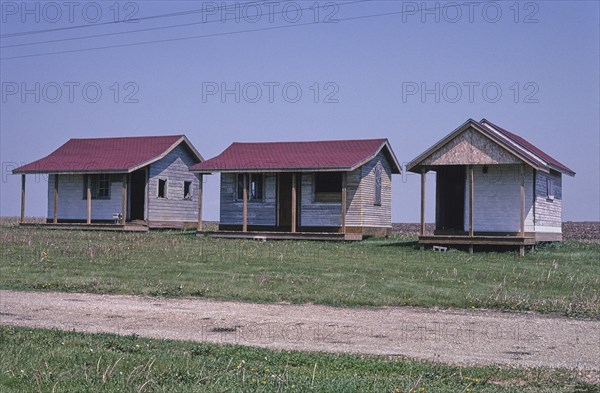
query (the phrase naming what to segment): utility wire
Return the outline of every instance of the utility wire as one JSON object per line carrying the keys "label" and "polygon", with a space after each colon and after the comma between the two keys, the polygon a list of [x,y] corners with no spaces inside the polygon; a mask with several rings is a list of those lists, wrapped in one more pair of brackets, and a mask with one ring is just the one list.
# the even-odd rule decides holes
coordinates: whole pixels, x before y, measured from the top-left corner
{"label": "utility wire", "polygon": [[[164,26],[124,31],[120,32],[103,33],[85,36],[67,38],[34,42],[27,43],[13,44],[0,46],[0,49],[5,48],[20,47],[43,44],[62,42],[94,38],[134,33],[160,30],[180,27],[184,27],[219,22],[223,23],[229,20],[237,19],[235,18],[226,19],[221,19],[199,22],[194,22]],[[359,0],[355,1],[351,1],[338,4],[338,6],[342,6],[366,2],[371,1],[372,0]],[[312,10],[328,6],[328,4],[321,5],[298,9],[298,11]],[[269,15],[283,14],[286,11],[281,11]]]}
{"label": "utility wire", "polygon": [[[154,15],[143,17],[124,20],[109,21],[105,22],[90,24],[71,26],[58,28],[29,31],[12,33],[0,35],[0,38],[11,38],[20,36],[38,34],[52,32],[69,30],[93,27],[124,23],[132,23],[145,20],[157,19],[162,18],[188,15],[196,13],[201,13],[207,11],[204,9],[194,9],[196,10],[191,10],[172,13]],[[252,2],[244,3],[244,6],[251,5],[262,5],[268,1],[262,1],[260,2]],[[228,6],[224,5],[213,10],[218,11]]]}
{"label": "utility wire", "polygon": [[[213,37],[233,35],[254,32],[274,30],[291,28],[312,25],[316,24],[313,22],[306,22],[297,24],[253,29],[230,32],[226,32],[191,36],[167,39],[156,40],[122,44],[77,49],[60,51],[49,52],[0,58],[0,60],[7,60],[45,56],[59,54],[75,53],[116,48],[129,47],[161,43],[180,41]],[[397,11],[393,12],[375,14],[341,18],[337,18],[337,21],[344,21],[364,19],[402,14],[407,11]]]}

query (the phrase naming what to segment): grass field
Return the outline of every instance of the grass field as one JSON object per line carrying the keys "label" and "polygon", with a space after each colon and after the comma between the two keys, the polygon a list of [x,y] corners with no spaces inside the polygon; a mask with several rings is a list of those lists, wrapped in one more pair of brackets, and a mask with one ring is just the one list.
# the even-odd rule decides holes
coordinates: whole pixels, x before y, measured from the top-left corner
{"label": "grass field", "polygon": [[4,223],[0,228],[1,259],[0,264],[0,289],[39,290],[130,294],[173,297],[190,296],[258,302],[317,303],[338,306],[385,306],[413,305],[429,307],[488,308],[553,312],[576,317],[600,317],[600,244],[570,241],[538,247],[536,252],[521,258],[514,252],[480,253],[419,251],[412,237],[394,237],[353,243],[292,241],[262,242],[197,238],[193,232],[151,232],[147,234],[50,230],[18,227]]}
{"label": "grass field", "polygon": [[0,327],[0,392],[30,392],[118,391],[141,392],[155,391],[184,392],[198,391],[210,392],[441,392],[597,392],[598,387],[590,384],[590,375],[566,370],[522,369],[490,367],[460,367],[413,361],[401,358],[367,357],[265,350],[236,346],[144,339],[134,336],[118,336],[106,334],[92,334],[6,327]]}

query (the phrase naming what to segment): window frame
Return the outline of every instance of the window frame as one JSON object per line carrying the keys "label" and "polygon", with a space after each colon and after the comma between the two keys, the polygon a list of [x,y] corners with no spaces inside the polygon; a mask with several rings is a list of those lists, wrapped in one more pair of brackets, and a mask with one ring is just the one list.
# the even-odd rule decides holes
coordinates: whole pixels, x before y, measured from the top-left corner
{"label": "window frame", "polygon": [[377,163],[374,169],[375,180],[374,189],[374,200],[373,204],[376,206],[382,206],[382,190],[383,168],[381,163]]}
{"label": "window frame", "polygon": [[[259,203],[264,202],[265,198],[265,173],[237,173],[235,179],[236,189],[234,194],[236,202],[243,202],[243,176],[248,175],[248,202]],[[260,178],[260,197],[256,198],[252,196],[252,185],[255,178]]]}
{"label": "window frame", "polygon": [[[193,198],[193,183],[192,181],[184,180],[183,183],[183,199],[186,200],[192,200]],[[188,189],[187,195],[186,192],[186,185]]]}
{"label": "window frame", "polygon": [[[156,197],[160,199],[168,199],[168,179],[166,178],[158,178],[157,181],[157,192]],[[162,197],[161,195],[161,182],[164,182]]]}
{"label": "window frame", "polygon": [[[87,174],[83,176],[83,200],[87,200],[87,190],[88,180],[90,183],[90,194],[92,200],[111,200],[111,185],[113,181],[111,174]],[[100,195],[100,190],[102,189],[106,191],[106,195]],[[107,183],[105,187],[101,187],[103,183]]]}
{"label": "window frame", "polygon": [[[342,202],[343,174],[343,172],[315,172],[313,175],[313,190],[312,195],[314,203],[337,204]],[[339,181],[339,191],[319,191],[319,185],[323,183],[320,182],[318,178],[321,176],[333,176],[331,175],[339,176],[339,180],[336,179],[336,183]]]}
{"label": "window frame", "polygon": [[554,179],[550,178],[547,178],[546,181],[546,198],[549,200],[554,200],[555,198],[555,194],[554,190],[555,188],[555,184]]}

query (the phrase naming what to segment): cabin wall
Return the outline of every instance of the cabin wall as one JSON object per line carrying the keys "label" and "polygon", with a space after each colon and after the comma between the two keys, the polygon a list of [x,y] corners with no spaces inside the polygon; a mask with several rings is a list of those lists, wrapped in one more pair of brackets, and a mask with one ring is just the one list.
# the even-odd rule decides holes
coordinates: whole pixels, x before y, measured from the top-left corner
{"label": "cabin wall", "polygon": [[[337,202],[314,202],[314,173],[303,173],[301,176],[301,193],[300,198],[301,202],[300,211],[300,225],[310,227],[338,227],[342,225],[342,212],[341,203]],[[356,187],[355,175],[353,174],[348,176],[348,180],[352,180],[353,187]],[[356,208],[353,208],[353,214],[356,214]],[[347,192],[347,200],[349,195]]]}
{"label": "cabin wall", "polygon": [[[392,227],[391,217],[392,201],[392,169],[384,153],[380,152],[374,159],[361,167],[362,176],[361,187],[361,193],[362,215],[361,225],[368,227]],[[375,168],[380,163],[382,167],[381,188],[381,205],[374,205],[375,193]]]}
{"label": "cabin wall", "polygon": [[[193,222],[197,221],[198,194],[199,176],[189,171],[189,168],[198,162],[194,156],[184,144],[180,144],[162,159],[150,165],[149,168],[147,219],[151,222]],[[159,179],[167,179],[167,185],[166,198],[158,198],[158,183]],[[184,181],[188,181],[192,182],[191,193],[191,199],[184,199]]]}
{"label": "cabin wall", "polygon": [[[487,174],[483,173],[483,165],[475,165],[474,170],[474,232],[520,232],[520,165],[489,165]],[[525,232],[534,232],[534,194],[533,189],[534,169],[525,166]],[[465,196],[464,230],[469,232],[469,197],[470,181],[467,169]]]}
{"label": "cabin wall", "polygon": [[[264,180],[263,197],[263,201],[248,201],[247,213],[248,215],[247,221],[248,225],[269,226],[276,226],[277,203],[276,174],[265,174]],[[243,200],[236,200],[237,183],[236,180],[236,174],[228,173],[221,173],[220,200],[220,225],[243,225]]]}
{"label": "cabin wall", "polygon": [[[535,228],[536,232],[561,233],[562,221],[562,179],[560,174],[553,173],[549,174],[536,171],[535,178],[536,197],[535,198]],[[552,179],[554,183],[554,199],[548,198],[547,179]]]}
{"label": "cabin wall", "polygon": [[[87,198],[84,198],[84,175],[67,174],[69,175],[59,175],[58,192],[58,220],[79,220],[83,221],[87,220]],[[113,213],[121,213],[122,209],[122,183],[119,175],[111,179],[111,184],[110,199],[92,199],[91,204],[91,220],[113,220]],[[49,175],[48,180],[48,201],[47,218],[52,219],[54,215],[54,179],[56,175]]]}

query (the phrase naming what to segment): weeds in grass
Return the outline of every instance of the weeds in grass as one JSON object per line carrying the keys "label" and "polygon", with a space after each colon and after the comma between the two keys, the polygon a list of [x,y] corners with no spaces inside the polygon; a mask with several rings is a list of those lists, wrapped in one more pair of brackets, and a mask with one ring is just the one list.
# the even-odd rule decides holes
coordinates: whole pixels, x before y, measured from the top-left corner
{"label": "weeds in grass", "polygon": [[402,236],[370,239],[359,243],[290,241],[262,242],[197,238],[194,232],[177,231],[153,232],[144,234],[79,231],[61,231],[0,225],[0,288],[132,294],[168,297],[196,296],[257,302],[317,303],[338,306],[398,306],[402,305],[471,308],[494,308],[504,310],[532,310],[578,317],[600,318],[600,244],[570,241],[540,245],[535,252],[521,258],[514,252],[493,252],[470,254],[455,250],[445,253],[417,250],[413,237]]}

